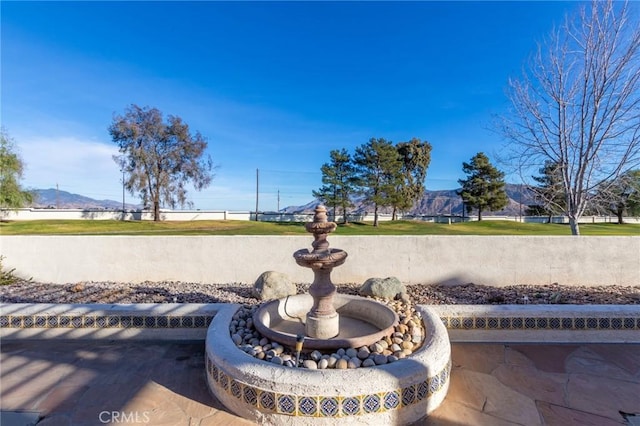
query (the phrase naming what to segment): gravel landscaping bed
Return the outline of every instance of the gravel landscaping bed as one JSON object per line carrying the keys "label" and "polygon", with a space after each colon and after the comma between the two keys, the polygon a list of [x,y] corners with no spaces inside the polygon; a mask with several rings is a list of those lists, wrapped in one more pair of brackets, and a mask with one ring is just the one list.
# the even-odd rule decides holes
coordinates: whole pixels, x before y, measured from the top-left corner
{"label": "gravel landscaping bed", "polygon": [[[75,304],[96,303],[229,303],[256,304],[260,302],[251,295],[252,284],[241,283],[221,284],[207,284],[180,282],[146,282],[137,284],[109,282],[86,282],[63,284],[40,283],[28,281],[19,281],[13,284],[0,286],[0,303],[71,303]],[[515,285],[502,288],[471,284],[454,286],[413,284],[406,287],[411,300],[414,304],[625,304],[640,304],[640,286],[602,286],[594,287],[550,285],[537,286],[529,285]],[[338,292],[345,294],[357,294],[361,284],[337,284]],[[299,293],[306,291],[310,284],[298,284]]]}

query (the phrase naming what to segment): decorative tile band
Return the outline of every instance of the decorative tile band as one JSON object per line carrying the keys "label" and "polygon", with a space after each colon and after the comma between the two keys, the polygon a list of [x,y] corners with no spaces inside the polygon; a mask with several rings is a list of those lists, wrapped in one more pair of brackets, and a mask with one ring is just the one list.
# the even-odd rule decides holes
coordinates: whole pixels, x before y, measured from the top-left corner
{"label": "decorative tile band", "polygon": [[156,329],[191,328],[208,328],[214,315],[181,316],[159,315],[154,316],[134,315],[1,315],[0,320],[0,328],[24,329],[43,328],[51,329],[68,328],[96,329],[123,328],[131,329],[148,328]]}
{"label": "decorative tile band", "polygon": [[498,317],[482,316],[444,316],[440,318],[447,329],[472,330],[590,330],[636,330],[640,329],[640,317],[530,317],[512,316],[508,317],[502,316]]}
{"label": "decorative tile band", "polygon": [[222,389],[226,393],[239,400],[264,412],[300,417],[322,417],[337,418],[386,412],[421,402],[442,390],[449,381],[451,366],[451,359],[439,373],[422,381],[403,388],[385,392],[362,395],[346,396],[301,395],[279,393],[254,387],[250,384],[241,382],[231,377],[211,361],[207,355],[206,360],[206,371],[211,383]]}
{"label": "decorative tile band", "polygon": [[[45,328],[49,329],[64,328],[90,328],[94,329],[109,328],[153,328],[169,329],[176,328],[207,328],[213,319],[213,315],[198,315],[194,316],[184,315],[156,315],[152,316],[144,315],[0,315],[0,328],[20,329],[29,328]],[[498,316],[494,317],[486,316],[442,316],[441,320],[447,329],[466,330],[640,330],[640,317],[546,317]]]}

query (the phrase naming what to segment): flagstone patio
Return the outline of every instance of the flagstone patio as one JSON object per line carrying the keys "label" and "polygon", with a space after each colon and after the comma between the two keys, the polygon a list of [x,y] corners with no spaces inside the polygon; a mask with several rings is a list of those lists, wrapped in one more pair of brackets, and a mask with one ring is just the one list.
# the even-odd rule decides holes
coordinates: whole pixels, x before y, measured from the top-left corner
{"label": "flagstone patio", "polygon": [[[251,423],[228,412],[207,390],[204,370],[204,343],[145,342],[61,341],[42,341],[6,341],[2,343],[0,358],[0,391],[2,416],[0,422],[4,426],[23,426],[37,422],[38,426],[66,425],[141,424],[177,426],[247,425]],[[628,344],[521,345],[453,343],[451,382],[445,402],[429,417],[415,425],[605,425],[638,424],[640,409],[640,345]]]}

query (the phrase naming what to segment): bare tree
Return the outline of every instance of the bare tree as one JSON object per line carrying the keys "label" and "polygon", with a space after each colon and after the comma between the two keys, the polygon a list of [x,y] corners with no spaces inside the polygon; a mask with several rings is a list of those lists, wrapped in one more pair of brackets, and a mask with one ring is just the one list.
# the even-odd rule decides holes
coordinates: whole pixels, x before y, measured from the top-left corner
{"label": "bare tree", "polygon": [[521,78],[509,80],[509,96],[512,106],[512,112],[503,118],[501,129],[510,143],[511,155],[506,160],[517,166],[522,176],[528,176],[548,162],[558,165],[566,215],[569,219],[572,235],[579,235],[579,220],[586,208],[591,195],[605,191],[617,177],[640,165],[640,24],[637,17],[631,17],[628,3],[608,1],[593,1],[589,7],[581,7],[579,13],[568,18],[541,43]]}

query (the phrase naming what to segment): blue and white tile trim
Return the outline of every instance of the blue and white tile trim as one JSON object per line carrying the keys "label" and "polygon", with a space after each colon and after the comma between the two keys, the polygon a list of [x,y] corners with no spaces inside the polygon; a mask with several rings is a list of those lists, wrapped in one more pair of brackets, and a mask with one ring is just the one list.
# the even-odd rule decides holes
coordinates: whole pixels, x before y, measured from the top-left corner
{"label": "blue and white tile trim", "polygon": [[222,304],[80,304],[76,305],[66,304],[0,304],[0,338],[30,338],[35,339],[58,338],[128,338],[172,340],[203,340],[210,323]]}
{"label": "blue and white tile trim", "polygon": [[440,305],[431,307],[447,328],[451,342],[526,342],[587,343],[640,343],[640,305]]}
{"label": "blue and white tile trim", "polygon": [[[446,389],[448,385],[451,368],[450,360],[435,376],[421,378],[418,382],[393,390],[379,393],[331,396],[315,395],[299,395],[291,393],[282,393],[260,388],[233,378],[207,357],[206,362],[206,368],[209,384],[236,399],[239,403],[249,405],[262,412],[283,415],[301,417],[326,417],[338,418],[380,413],[404,408],[423,401]],[[340,370],[331,370],[338,374]]]}
{"label": "blue and white tile trim", "polygon": [[[429,307],[436,312],[447,329],[451,341],[517,341],[596,342],[601,343],[640,342],[640,305],[435,305]],[[0,338],[44,338],[65,336],[71,338],[91,337],[130,338],[153,338],[204,339],[207,329],[216,313],[227,304],[140,304],[124,305],[88,304],[80,305],[48,304],[0,304]]]}

